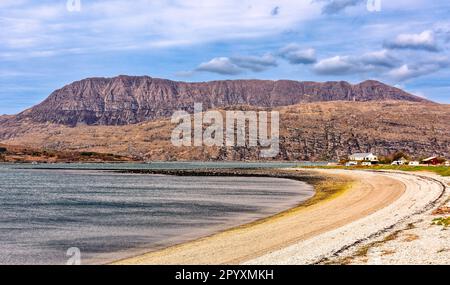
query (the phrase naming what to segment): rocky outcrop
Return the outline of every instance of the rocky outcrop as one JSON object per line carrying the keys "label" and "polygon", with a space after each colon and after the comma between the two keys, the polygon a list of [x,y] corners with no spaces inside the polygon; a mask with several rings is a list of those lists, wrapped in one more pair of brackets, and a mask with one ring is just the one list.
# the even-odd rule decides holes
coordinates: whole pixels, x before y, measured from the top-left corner
{"label": "rocky outcrop", "polygon": [[39,123],[48,122],[70,126],[75,126],[80,124],[95,125],[126,125],[171,116],[174,111],[182,109],[192,111],[194,103],[203,103],[204,108],[217,108],[238,105],[245,105],[261,107],[275,107],[292,105],[302,103],[332,101],[375,101],[394,100],[420,102],[425,102],[426,100],[407,93],[401,90],[376,81],[365,81],[359,84],[353,85],[346,82],[327,82],[323,83],[280,80],[276,81],[258,80],[233,80],[193,83],[179,82],[142,76],[120,76],[113,78],[91,78],[75,82],[53,92],[48,98],[38,105],[17,115],[14,120],[27,120]]}

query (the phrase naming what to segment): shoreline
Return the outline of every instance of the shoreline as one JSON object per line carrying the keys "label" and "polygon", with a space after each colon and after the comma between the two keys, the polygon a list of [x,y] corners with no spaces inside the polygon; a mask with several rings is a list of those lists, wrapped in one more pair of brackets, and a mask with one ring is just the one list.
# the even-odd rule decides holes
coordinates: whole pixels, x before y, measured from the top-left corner
{"label": "shoreline", "polygon": [[[198,176],[203,177],[207,176],[228,177],[262,177],[282,179],[289,179],[306,183],[314,187],[314,195],[310,198],[295,206],[269,216],[258,219],[252,222],[226,229],[221,232],[231,231],[235,229],[248,227],[262,223],[267,220],[275,219],[291,212],[294,212],[323,201],[334,198],[348,190],[355,181],[343,175],[340,180],[330,176],[311,172],[309,170],[293,172],[282,168],[267,169],[263,168],[244,168],[240,169],[232,168],[226,168],[220,169],[213,168],[209,169],[165,169],[161,170],[143,169],[115,170],[111,171],[117,173],[142,174],[169,175],[180,176]],[[321,183],[331,182],[332,179],[335,187],[325,186]],[[334,190],[330,188],[335,188]],[[207,237],[206,236],[199,239]],[[220,233],[220,232],[211,235]]]}
{"label": "shoreline", "polygon": [[[345,208],[352,205],[367,195],[377,197],[373,187],[363,185],[360,178],[350,173],[329,174],[321,170],[281,169],[267,173],[262,173],[258,170],[247,171],[243,174],[241,171],[231,170],[226,171],[220,170],[206,171],[208,175],[217,175],[226,176],[247,175],[251,176],[266,175],[284,178],[291,176],[295,179],[299,179],[299,174],[307,174],[312,176],[330,179],[344,179],[347,184],[352,182],[348,190],[330,194],[315,200],[313,198],[298,206],[266,218],[192,241],[136,256],[115,261],[110,264],[239,264],[253,259],[273,251],[283,248],[319,234],[344,225],[376,211],[384,207],[399,198],[404,190],[401,185],[392,180],[385,180],[396,186],[397,191],[382,191],[385,195],[367,210],[361,209],[355,216],[348,213],[333,221],[329,220],[322,224],[321,218],[326,218],[330,213],[339,209],[339,204],[344,205],[341,209],[345,212]],[[179,172],[175,175],[204,175],[205,171],[190,171]],[[278,232],[287,232],[281,237],[263,239],[272,235]],[[325,214],[320,212],[325,210]]]}

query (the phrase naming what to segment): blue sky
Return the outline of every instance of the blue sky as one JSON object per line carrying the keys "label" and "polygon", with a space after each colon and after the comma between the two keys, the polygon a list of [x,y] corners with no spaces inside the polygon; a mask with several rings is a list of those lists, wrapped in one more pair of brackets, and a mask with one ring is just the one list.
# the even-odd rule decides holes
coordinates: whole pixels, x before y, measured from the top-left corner
{"label": "blue sky", "polygon": [[109,0],[81,0],[80,10],[75,0],[46,0],[42,1],[20,0],[0,0],[0,114],[14,114],[40,102],[53,91],[68,83],[88,77],[112,77],[120,74],[143,75],[185,81],[202,81],[243,78],[308,80],[317,81],[344,80],[355,83],[368,79],[377,79],[438,102],[450,103],[450,5],[449,1],[401,0],[379,0],[381,10],[372,5],[376,0],[353,0],[224,0],[220,1],[142,0],[129,1]]}

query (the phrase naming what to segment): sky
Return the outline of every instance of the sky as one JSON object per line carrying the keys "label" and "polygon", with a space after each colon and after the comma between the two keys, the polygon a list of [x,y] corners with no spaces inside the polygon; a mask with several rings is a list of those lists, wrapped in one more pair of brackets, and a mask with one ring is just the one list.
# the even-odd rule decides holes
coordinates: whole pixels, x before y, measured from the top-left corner
{"label": "sky", "polygon": [[42,101],[53,91],[69,83],[89,77],[113,77],[119,75],[143,75],[180,81],[205,81],[231,79],[286,79],[304,81],[345,81],[356,83],[369,79],[379,80],[403,89],[413,94],[441,103],[450,103],[450,2],[438,0],[277,0],[165,0],[68,0],[0,0],[0,114],[15,114]]}

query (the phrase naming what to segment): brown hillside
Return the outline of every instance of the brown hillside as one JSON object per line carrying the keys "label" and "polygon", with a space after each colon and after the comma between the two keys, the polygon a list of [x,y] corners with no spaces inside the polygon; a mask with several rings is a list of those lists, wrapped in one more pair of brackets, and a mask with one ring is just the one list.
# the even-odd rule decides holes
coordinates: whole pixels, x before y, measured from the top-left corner
{"label": "brown hillside", "polygon": [[[278,108],[281,115],[281,152],[275,159],[280,160],[313,160],[336,159],[357,151],[370,151],[379,154],[387,154],[399,150],[405,151],[415,157],[434,155],[450,157],[450,105],[394,101],[380,102],[337,102],[310,103]],[[146,122],[133,125],[119,126],[78,126],[73,128],[49,123],[38,124],[29,119],[4,125],[0,130],[0,136],[7,137],[1,143],[50,148],[57,150],[102,152],[133,156],[140,159],[153,160],[258,160],[258,150],[251,148],[182,147],[178,148],[171,145],[170,136],[174,126],[166,119]]]}

